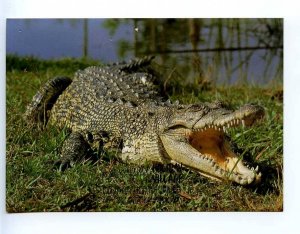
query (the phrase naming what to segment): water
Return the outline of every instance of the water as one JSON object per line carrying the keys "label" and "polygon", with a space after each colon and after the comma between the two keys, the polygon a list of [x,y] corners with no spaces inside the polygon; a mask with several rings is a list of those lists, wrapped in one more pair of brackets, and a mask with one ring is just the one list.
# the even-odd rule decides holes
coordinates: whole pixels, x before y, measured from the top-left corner
{"label": "water", "polygon": [[[84,19],[13,19],[7,19],[7,38],[6,50],[7,54],[15,54],[21,56],[32,56],[43,59],[56,59],[67,57],[80,58],[84,56]],[[146,50],[152,45],[151,38],[151,32],[145,33],[142,28],[143,24],[134,27],[133,20],[127,20],[126,23],[122,23],[117,26],[114,34],[110,35],[109,30],[106,29],[103,24],[107,19],[88,19],[88,57],[97,60],[107,63],[119,61],[121,59],[128,60],[135,56],[133,51],[135,36],[139,37],[139,50]],[[282,79],[282,74],[276,72],[280,59],[279,55],[273,56],[269,65],[263,58],[265,51],[257,49],[247,63],[247,69],[240,68],[239,52],[221,52],[228,58],[232,54],[232,59],[229,63],[231,69],[239,67],[230,74],[226,73],[228,67],[228,60],[226,69],[225,65],[226,61],[217,62],[217,52],[204,52],[198,53],[201,57],[204,68],[214,72],[208,75],[215,81],[224,81],[228,83],[234,83],[246,75],[248,81],[255,83],[266,83],[274,78]],[[180,73],[188,80],[192,81],[195,76],[192,58],[193,53],[175,53],[168,55],[170,58],[165,65],[172,67],[176,67]],[[173,35],[168,40],[168,48],[175,50],[191,49],[191,45],[188,31],[183,32],[179,32],[175,30]],[[201,39],[208,42],[197,45],[199,49],[209,48],[213,48],[214,44],[208,37],[209,33],[209,29],[207,28],[202,31]],[[122,42],[127,41],[130,49],[126,51],[124,58],[120,58],[120,46]],[[241,40],[244,44],[246,40],[249,46],[255,46],[258,39],[249,37]],[[230,47],[228,32],[224,31],[225,47]],[[172,37],[182,37],[185,39],[180,44],[171,41]],[[269,73],[265,73],[266,66],[269,70]],[[156,43],[164,43],[162,39]],[[171,61],[177,61],[172,64]]]}
{"label": "water", "polygon": [[[7,37],[6,50],[7,54],[15,54],[21,56],[32,56],[44,59],[56,59],[64,57],[68,57],[79,58],[83,56],[83,19],[72,20],[42,19],[25,20],[23,19],[7,19]],[[104,19],[88,19],[88,34],[89,38],[88,49],[88,57],[106,62],[119,61],[118,50],[118,41],[121,39],[132,41],[133,40],[130,25],[124,25],[119,28],[115,35],[110,36],[107,30],[102,27]]]}

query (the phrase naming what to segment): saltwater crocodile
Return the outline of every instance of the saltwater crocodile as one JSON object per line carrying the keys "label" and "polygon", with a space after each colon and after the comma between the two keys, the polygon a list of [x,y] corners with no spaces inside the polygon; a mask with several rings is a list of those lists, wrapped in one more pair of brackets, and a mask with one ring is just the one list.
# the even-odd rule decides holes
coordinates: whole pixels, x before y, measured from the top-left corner
{"label": "saltwater crocodile", "polygon": [[25,116],[29,123],[35,123],[41,128],[45,127],[47,123],[54,124],[62,128],[66,128],[71,130],[70,136],[64,142],[61,152],[62,158],[60,162],[64,164],[84,158],[93,142],[102,142],[103,136],[121,147],[121,160],[138,164],[146,163],[179,164],[198,172],[205,176],[219,180],[233,181],[243,185],[259,183],[262,174],[258,171],[258,167],[250,169],[237,154],[233,152],[226,129],[241,125],[250,126],[264,116],[264,109],[257,105],[247,104],[236,110],[227,109],[221,102],[209,103],[199,103],[187,105],[167,101],[159,94],[159,90],[155,84],[158,80],[157,74],[151,66],[152,56],[125,63],[99,67],[93,66],[76,72],[73,79],[65,77],[57,77],[47,82],[37,93],[27,108]]}

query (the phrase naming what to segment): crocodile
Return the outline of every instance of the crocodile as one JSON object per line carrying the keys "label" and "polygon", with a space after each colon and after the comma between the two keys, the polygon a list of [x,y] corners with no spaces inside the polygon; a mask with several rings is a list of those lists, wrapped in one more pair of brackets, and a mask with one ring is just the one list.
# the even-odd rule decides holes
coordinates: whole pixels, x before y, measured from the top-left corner
{"label": "crocodile", "polygon": [[127,63],[120,63],[102,66],[92,66],[76,72],[73,79],[66,77],[57,77],[49,81],[41,87],[27,107],[25,115],[25,120],[41,129],[53,125],[70,130],[70,134],[63,143],[59,163],[63,165],[81,160],[87,155],[96,142],[100,145],[107,144],[120,149],[120,156],[123,161],[140,165],[147,163],[156,164],[179,164],[201,174],[206,177],[220,181],[230,181],[242,185],[256,184],[260,182],[262,175],[258,168],[250,167],[239,154],[234,152],[227,130],[239,126],[250,127],[264,117],[264,108],[254,104],[247,104],[235,110],[229,108],[221,102],[185,104],[181,104],[177,101],[172,102],[162,95],[159,88],[160,76],[153,67],[153,57],[146,57],[133,60]]}

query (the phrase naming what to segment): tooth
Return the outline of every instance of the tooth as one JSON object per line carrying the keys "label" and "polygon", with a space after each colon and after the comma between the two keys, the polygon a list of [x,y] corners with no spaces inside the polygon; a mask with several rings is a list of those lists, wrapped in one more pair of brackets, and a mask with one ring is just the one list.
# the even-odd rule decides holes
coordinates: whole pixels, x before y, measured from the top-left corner
{"label": "tooth", "polygon": [[245,120],[242,120],[242,126],[245,127]]}
{"label": "tooth", "polygon": [[246,184],[246,180],[248,179],[244,178],[241,178],[240,181],[241,184],[244,185]]}
{"label": "tooth", "polygon": [[251,167],[251,171],[254,171],[254,167]]}
{"label": "tooth", "polygon": [[259,167],[257,166],[255,169],[256,172],[258,172]]}
{"label": "tooth", "polygon": [[217,168],[216,171],[218,174],[222,174],[222,169],[221,168]]}
{"label": "tooth", "polygon": [[253,180],[251,177],[250,177],[249,176],[247,181],[249,185]]}

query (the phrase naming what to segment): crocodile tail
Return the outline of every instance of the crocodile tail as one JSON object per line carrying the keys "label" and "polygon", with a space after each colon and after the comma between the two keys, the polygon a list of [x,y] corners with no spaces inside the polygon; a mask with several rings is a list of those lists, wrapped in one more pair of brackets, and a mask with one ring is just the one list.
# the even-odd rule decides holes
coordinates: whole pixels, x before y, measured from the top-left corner
{"label": "crocodile tail", "polygon": [[149,66],[154,58],[156,57],[154,56],[145,56],[145,57],[138,59],[132,60],[131,62],[124,65],[121,65],[119,69],[122,71],[129,73],[137,72],[142,70],[143,68],[147,68],[147,66]]}
{"label": "crocodile tail", "polygon": [[50,80],[44,85],[40,89],[33,98],[31,103],[27,107],[24,118],[26,122],[30,125],[37,125],[38,129],[43,129],[46,125],[50,116],[50,111],[59,96],[71,83],[72,79],[65,77],[57,77],[51,80]]}

